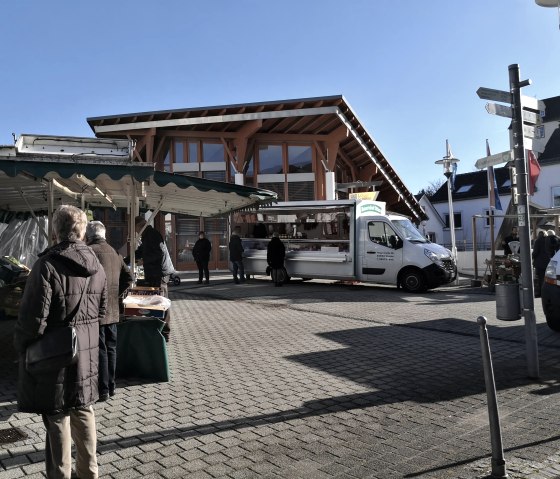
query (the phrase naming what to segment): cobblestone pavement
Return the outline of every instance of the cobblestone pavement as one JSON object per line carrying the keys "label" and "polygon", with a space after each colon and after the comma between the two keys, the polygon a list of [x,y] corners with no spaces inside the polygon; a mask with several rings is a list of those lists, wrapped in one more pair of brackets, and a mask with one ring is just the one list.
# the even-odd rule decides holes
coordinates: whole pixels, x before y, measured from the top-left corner
{"label": "cobblestone pavement", "polygon": [[[495,296],[484,289],[461,284],[414,296],[394,288],[300,280],[276,289],[263,276],[235,286],[227,275],[214,276],[209,286],[196,285],[191,276],[171,291],[174,320],[169,351],[171,381],[159,383],[122,377],[115,398],[95,406],[98,428],[98,449],[101,478],[266,478],[273,479],[371,478],[446,478],[467,479],[488,477],[491,471],[491,448],[477,315],[487,316],[499,404],[506,465],[510,478],[548,479],[560,477],[560,409],[557,395],[560,390],[560,336],[547,328],[539,303],[535,302],[540,360],[540,380],[528,380],[523,321],[508,322],[495,320]],[[0,321],[0,431],[15,427],[28,437],[0,445],[0,478],[43,477],[44,428],[38,415],[18,413],[15,400],[16,373],[11,342],[12,320]]]}

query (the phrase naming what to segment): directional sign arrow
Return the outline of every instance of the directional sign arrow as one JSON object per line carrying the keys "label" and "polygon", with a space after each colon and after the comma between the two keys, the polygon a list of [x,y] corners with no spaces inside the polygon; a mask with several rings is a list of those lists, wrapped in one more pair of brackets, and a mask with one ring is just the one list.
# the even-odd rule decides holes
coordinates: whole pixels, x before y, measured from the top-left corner
{"label": "directional sign arrow", "polygon": [[480,87],[476,92],[480,99],[484,99],[494,101],[512,104],[512,96],[510,92],[498,90],[482,87]]}
{"label": "directional sign arrow", "polygon": [[475,166],[478,169],[483,169],[498,164],[505,163],[514,159],[513,150],[509,150],[504,152],[503,152],[482,158],[476,161]]}
{"label": "directional sign arrow", "polygon": [[536,125],[540,125],[542,122],[542,118],[540,114],[530,111],[526,110],[522,110],[522,114],[523,120],[524,122],[531,123]]}
{"label": "directional sign arrow", "polygon": [[487,103],[485,107],[488,113],[508,118],[513,118],[513,111],[511,107],[499,104],[493,103]]}
{"label": "directional sign arrow", "polygon": [[544,125],[538,126],[523,125],[523,136],[529,138],[544,138],[545,134],[544,133]]}

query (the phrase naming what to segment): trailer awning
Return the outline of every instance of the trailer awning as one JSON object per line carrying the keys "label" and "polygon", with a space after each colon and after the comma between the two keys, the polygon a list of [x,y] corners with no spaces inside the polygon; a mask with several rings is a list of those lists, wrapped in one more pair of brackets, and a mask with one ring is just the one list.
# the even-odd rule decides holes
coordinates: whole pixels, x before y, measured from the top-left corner
{"label": "trailer awning", "polygon": [[237,210],[273,202],[277,197],[276,193],[261,189],[154,170],[154,164],[132,162],[117,164],[101,164],[90,158],[50,158],[46,161],[29,160],[8,156],[0,157],[0,210],[20,212],[47,211],[49,194],[53,194],[53,207],[63,204],[85,205],[91,207],[129,207],[133,193],[137,196],[141,208],[166,212],[202,216],[218,216]]}

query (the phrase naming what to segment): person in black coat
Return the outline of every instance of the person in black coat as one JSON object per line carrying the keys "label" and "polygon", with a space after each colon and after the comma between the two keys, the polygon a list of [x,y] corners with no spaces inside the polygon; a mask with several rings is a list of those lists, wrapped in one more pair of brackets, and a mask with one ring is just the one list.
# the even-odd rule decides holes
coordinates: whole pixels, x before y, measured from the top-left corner
{"label": "person in black coat", "polygon": [[[40,254],[27,280],[14,333],[14,346],[19,355],[18,396],[18,409],[23,412],[41,413],[46,430],[45,459],[47,477],[70,478],[72,470],[71,441],[76,445],[76,472],[79,477],[98,478],[98,468],[96,456],[96,429],[93,405],[98,400],[98,361],[99,321],[105,318],[107,302],[106,275],[96,255],[83,241],[87,220],[85,213],[74,206],[62,205],[53,214],[53,226],[57,244]],[[30,343],[58,328],[68,328],[73,326],[76,332],[79,352],[77,362],[60,370],[38,374],[27,372],[25,365],[25,352]]]}
{"label": "person in black coat", "polygon": [[271,269],[271,276],[275,286],[281,286],[285,280],[284,264],[285,256],[285,247],[283,243],[276,232],[275,232],[267,247],[267,262]]}
{"label": "person in black coat", "polygon": [[[168,291],[167,284],[169,280],[169,276],[175,271],[166,245],[161,234],[146,222],[144,218],[139,216],[135,218],[135,225],[136,233],[141,233],[141,243],[135,253],[135,258],[143,260],[144,276],[144,282],[146,286],[160,288],[164,297],[168,297]],[[169,308],[165,314],[164,320],[165,324],[163,328],[162,333],[166,341],[169,341],[171,317]]]}
{"label": "person in black coat", "polygon": [[199,239],[196,241],[192,251],[193,256],[196,262],[199,272],[199,277],[198,284],[202,284],[204,274],[205,280],[205,284],[209,284],[209,269],[208,265],[209,263],[211,250],[212,248],[211,243],[206,237],[204,231],[199,231]]}
{"label": "person in black coat", "polygon": [[241,230],[237,226],[232,233],[230,238],[229,245],[229,252],[230,260],[232,264],[232,271],[235,284],[243,283],[245,280],[244,268],[243,259],[243,254],[244,250],[241,239],[239,235]]}
{"label": "person in black coat", "polygon": [[120,298],[131,285],[133,278],[123,259],[105,239],[106,229],[101,221],[92,221],[87,224],[86,232],[87,244],[95,253],[104,269],[107,279],[108,306],[104,320],[100,320],[99,333],[99,401],[105,401],[110,397],[114,396],[116,385],[115,378],[117,354],[117,324],[119,320]]}
{"label": "person in black coat", "polygon": [[544,231],[540,231],[534,244],[532,253],[533,265],[535,269],[537,278],[538,278],[535,287],[535,297],[541,297],[541,290],[544,279],[544,274],[549,261],[550,257],[546,250],[545,246],[546,236]]}

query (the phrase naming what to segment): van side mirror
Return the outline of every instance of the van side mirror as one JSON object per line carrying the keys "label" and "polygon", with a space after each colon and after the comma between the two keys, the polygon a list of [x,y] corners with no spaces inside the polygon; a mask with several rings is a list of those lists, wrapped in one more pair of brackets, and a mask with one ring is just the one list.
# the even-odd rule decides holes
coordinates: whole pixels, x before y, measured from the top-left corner
{"label": "van side mirror", "polygon": [[402,240],[398,237],[395,235],[391,235],[389,238],[389,243],[392,249],[398,249],[402,248]]}

